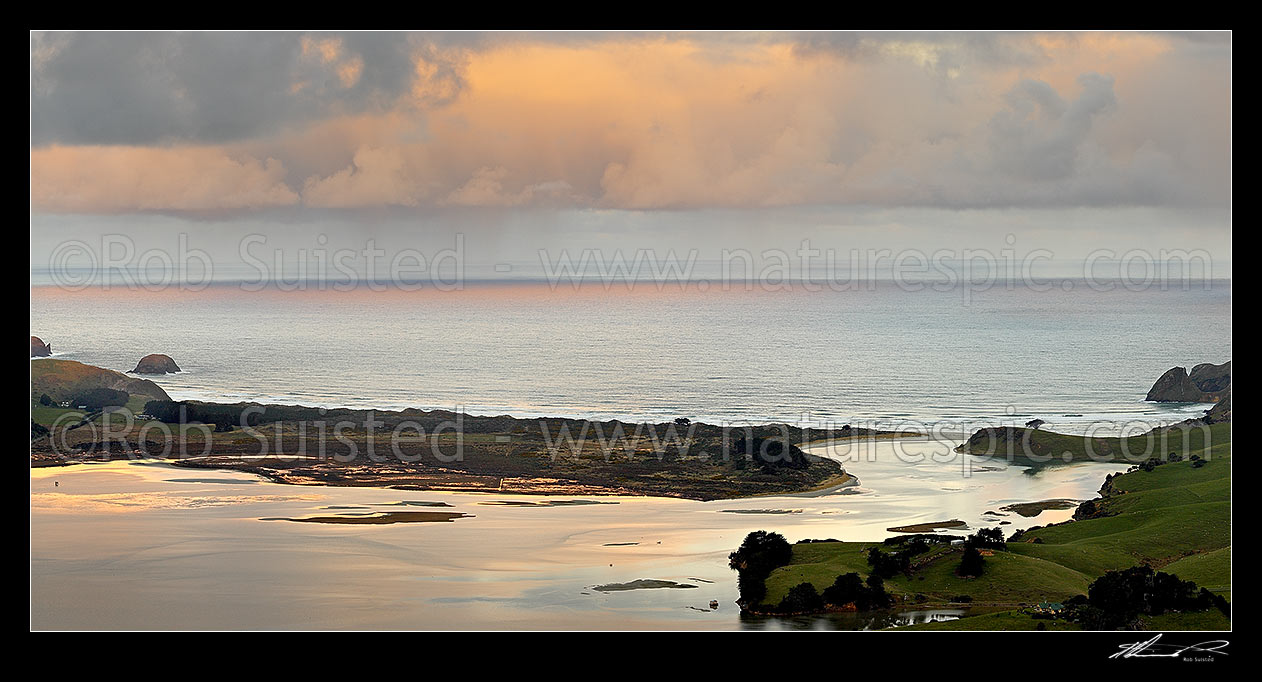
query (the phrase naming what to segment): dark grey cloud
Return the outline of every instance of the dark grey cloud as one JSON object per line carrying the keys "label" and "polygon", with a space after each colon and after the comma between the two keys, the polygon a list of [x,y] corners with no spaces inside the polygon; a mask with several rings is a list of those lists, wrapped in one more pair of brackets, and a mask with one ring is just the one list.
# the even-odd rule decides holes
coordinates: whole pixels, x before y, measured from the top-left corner
{"label": "dark grey cloud", "polygon": [[[362,59],[362,73],[351,87],[342,87],[331,67],[303,54],[301,33],[75,33],[32,35],[32,143],[36,146],[53,143],[78,144],[150,144],[176,141],[225,142],[267,134],[281,127],[333,114],[384,108],[409,89],[414,70],[411,55],[425,37],[386,33],[341,35],[344,52]],[[294,83],[309,80],[305,88],[294,92]]]}
{"label": "dark grey cloud", "polygon": [[1018,178],[1042,181],[1060,180],[1072,176],[1078,168],[1079,149],[1087,139],[1095,117],[1108,111],[1116,105],[1113,89],[1113,78],[1093,73],[1080,76],[1077,81],[1083,92],[1073,102],[1067,102],[1048,83],[1025,79],[1006,94],[1009,108],[996,114],[990,122],[990,144],[997,170]]}

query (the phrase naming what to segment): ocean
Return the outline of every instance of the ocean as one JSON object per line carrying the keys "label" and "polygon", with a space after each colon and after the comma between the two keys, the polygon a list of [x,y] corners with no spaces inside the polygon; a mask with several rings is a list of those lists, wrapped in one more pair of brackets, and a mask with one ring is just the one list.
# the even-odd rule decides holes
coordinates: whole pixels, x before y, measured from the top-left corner
{"label": "ocean", "polygon": [[772,422],[873,425],[959,424],[962,431],[980,424],[1017,423],[1036,417],[1070,432],[1101,421],[1163,423],[1200,415],[1205,406],[1145,403],[1145,391],[1168,368],[1231,358],[1231,285],[1224,281],[1139,290],[1054,287],[1046,292],[1000,285],[984,290],[907,290],[887,281],[849,291],[714,289],[675,286],[560,285],[526,281],[472,283],[459,290],[316,290],[248,292],[228,282],[198,290],[90,289],[72,291],[41,285],[31,287],[31,332],[52,344],[56,356],[127,372],[147,353],[170,354],[184,371],[156,379],[174,398],[354,407],[463,409],[466,413],[663,420],[681,417],[724,423]]}

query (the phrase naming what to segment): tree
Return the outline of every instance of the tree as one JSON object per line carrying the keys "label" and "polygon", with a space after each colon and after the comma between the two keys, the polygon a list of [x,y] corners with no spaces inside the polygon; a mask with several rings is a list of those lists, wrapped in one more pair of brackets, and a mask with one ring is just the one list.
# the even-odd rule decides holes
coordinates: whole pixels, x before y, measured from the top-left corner
{"label": "tree", "polygon": [[852,572],[837,577],[832,585],[825,589],[821,597],[825,603],[837,606],[852,604],[860,611],[888,607],[894,602],[891,596],[885,591],[882,578],[875,574],[870,575],[865,582],[858,573]]}
{"label": "tree", "polygon": [[1089,586],[1087,600],[1090,608],[1079,610],[1080,622],[1089,629],[1116,629],[1130,624],[1140,615],[1159,615],[1168,611],[1202,611],[1217,607],[1227,615],[1230,607],[1225,599],[1176,576],[1162,572],[1157,572],[1148,566],[1138,566],[1123,570],[1107,572]]}
{"label": "tree", "polygon": [[810,457],[798,447],[780,438],[767,438],[753,437],[746,439],[743,435],[731,441],[724,454],[728,460],[734,459],[738,461],[749,456],[764,472],[774,474],[784,469],[803,470],[810,466]]}
{"label": "tree", "polygon": [[674,424],[678,426],[687,426],[692,423],[689,418],[682,417],[674,419]]}
{"label": "tree", "polygon": [[756,574],[743,570],[738,570],[738,576],[737,583],[740,602],[746,604],[759,604],[766,595],[765,575]]}
{"label": "tree", "polygon": [[865,583],[867,588],[866,599],[866,603],[862,606],[865,608],[883,608],[891,605],[893,600],[884,589],[883,580],[879,575],[874,574],[869,576]]}
{"label": "tree", "polygon": [[54,404],[48,393],[44,393],[39,397],[38,401],[41,406],[51,406]]}
{"label": "tree", "polygon": [[1036,430],[1046,423],[1044,420],[1038,419],[1037,418],[1026,422],[1025,426],[1032,429]]}
{"label": "tree", "polygon": [[961,562],[957,571],[960,576],[971,577],[976,577],[981,575],[984,569],[984,559],[978,550],[972,546],[966,546]]}
{"label": "tree", "polygon": [[772,570],[789,563],[792,558],[792,547],[783,536],[777,533],[759,530],[749,533],[738,549],[729,555],[729,567],[738,572],[738,587],[741,601],[748,604],[757,604],[765,595],[765,580]]}
{"label": "tree", "polygon": [[729,566],[735,570],[759,568],[767,568],[768,572],[772,569],[789,563],[792,557],[792,547],[781,534],[759,530],[749,533],[737,550],[729,555]]}
{"label": "tree", "polygon": [[886,578],[891,577],[900,572],[905,572],[909,569],[911,553],[905,550],[892,554],[886,553],[875,547],[871,547],[868,552],[867,560],[872,569],[872,574]]}
{"label": "tree", "polygon": [[838,606],[842,606],[857,602],[865,588],[864,582],[856,571],[837,576],[832,585],[825,589],[822,595],[825,602]]}
{"label": "tree", "polygon": [[776,609],[783,613],[808,613],[822,611],[825,605],[824,601],[810,582],[803,582],[791,588]]}
{"label": "tree", "polygon": [[974,547],[998,549],[1007,549],[1003,536],[1002,530],[998,528],[985,528],[980,530],[975,534],[971,535],[966,538],[965,545]]}

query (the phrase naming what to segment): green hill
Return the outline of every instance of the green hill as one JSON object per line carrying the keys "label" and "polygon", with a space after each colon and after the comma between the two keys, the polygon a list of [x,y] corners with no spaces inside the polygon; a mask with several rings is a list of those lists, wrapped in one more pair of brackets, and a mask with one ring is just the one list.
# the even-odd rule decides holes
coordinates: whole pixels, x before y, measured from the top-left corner
{"label": "green hill", "polygon": [[[30,362],[31,382],[31,417],[34,422],[46,426],[53,424],[65,412],[77,412],[72,405],[69,410],[57,407],[56,403],[69,400],[90,390],[103,388],[124,391],[131,396],[126,406],[134,412],[141,412],[147,401],[156,399],[169,400],[169,396],[162,388],[152,381],[129,376],[123,373],[62,359],[41,359]],[[38,403],[39,397],[46,394],[54,401],[54,406],[43,406]]]}
{"label": "green hill", "polygon": [[56,359],[41,359],[31,362],[31,393],[33,401],[46,392],[55,401],[67,400],[76,393],[92,388],[107,388],[125,391],[133,396],[143,396],[153,399],[169,400],[170,398],[162,388],[152,381],[129,376],[123,373],[68,360]]}
{"label": "green hill", "polygon": [[[918,558],[910,575],[899,574],[885,581],[887,589],[906,603],[946,604],[962,596],[972,597],[972,604],[999,607],[1066,599],[1086,592],[1089,584],[1107,571],[1145,564],[1195,582],[1229,599],[1231,586],[1230,562],[1231,424],[1225,423],[1203,428],[1171,428],[1128,439],[1107,439],[1113,447],[1133,445],[1139,439],[1165,443],[1180,459],[1113,477],[1104,497],[1094,501],[1096,513],[1094,517],[1025,531],[1020,538],[985,559],[985,571],[979,578],[961,578],[954,574],[960,559],[959,547],[937,546]],[[767,593],[761,604],[775,605],[793,586],[806,581],[822,591],[842,572],[870,573],[864,552],[882,543],[821,542],[794,544],[792,563],[774,570],[766,580]],[[1047,629],[1072,629],[1073,623],[1036,620],[1014,609],[951,621],[913,626],[918,629],[1036,629],[1041,622]],[[1211,613],[1168,614],[1148,619],[1147,627],[1168,629],[1229,628],[1231,622],[1218,611]],[[1080,437],[1038,431],[1035,442],[1077,453],[1099,445]],[[1199,464],[1190,461],[1192,454],[1205,461]]]}
{"label": "green hill", "polygon": [[1136,471],[1113,478],[1111,493],[1096,503],[1102,516],[1039,529],[1023,534],[1025,542],[1009,543],[1010,551],[1051,561],[1091,574],[1146,563],[1161,567],[1186,557],[1228,548],[1231,543],[1230,512],[1231,474],[1230,423],[1211,426],[1209,436],[1216,445],[1195,453],[1207,460],[1199,468],[1186,460],[1166,463],[1150,471]]}
{"label": "green hill", "polygon": [[1036,429],[1017,427],[1002,427],[979,429],[955,450],[972,455],[998,457],[1024,465],[1054,465],[1085,461],[1129,461],[1137,464],[1152,457],[1165,458],[1171,453],[1185,455],[1201,451],[1210,443],[1224,442],[1214,434],[1230,433],[1230,423],[1212,425],[1182,424],[1169,426],[1126,438],[1112,437],[1087,437],[1062,434]]}

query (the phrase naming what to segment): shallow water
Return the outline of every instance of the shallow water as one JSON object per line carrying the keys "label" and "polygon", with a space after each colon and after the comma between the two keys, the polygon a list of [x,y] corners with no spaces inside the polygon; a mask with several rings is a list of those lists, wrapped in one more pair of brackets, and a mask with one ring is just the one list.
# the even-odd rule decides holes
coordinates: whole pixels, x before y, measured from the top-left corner
{"label": "shallow water", "polygon": [[[1092,497],[1106,474],[1124,467],[1090,462],[1032,473],[1023,468],[961,455],[939,462],[954,443],[923,440],[875,442],[833,453],[862,484],[826,495],[769,497],[707,502],[656,498],[562,498],[279,485],[248,475],[223,472],[190,478],[188,470],[154,462],[118,462],[31,470],[32,626],[36,628],[147,628],[672,629],[802,628],[856,629],[961,615],[952,610],[798,619],[741,618],[736,605],[735,574],[727,568],[727,555],[752,529],[776,530],[791,539],[881,540],[889,526],[957,518],[975,528],[998,524],[982,513],[1013,501]],[[402,501],[447,503],[450,511],[473,515],[448,522],[386,525],[329,525],[260,519],[389,511]],[[639,580],[668,580],[698,587],[599,592],[593,586]],[[1029,520],[1009,514],[1009,529],[1067,519],[1073,510],[1054,510]],[[568,501],[599,499],[600,505],[527,505],[483,503]],[[732,510],[795,510],[785,514],[723,513]]]}

